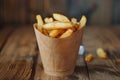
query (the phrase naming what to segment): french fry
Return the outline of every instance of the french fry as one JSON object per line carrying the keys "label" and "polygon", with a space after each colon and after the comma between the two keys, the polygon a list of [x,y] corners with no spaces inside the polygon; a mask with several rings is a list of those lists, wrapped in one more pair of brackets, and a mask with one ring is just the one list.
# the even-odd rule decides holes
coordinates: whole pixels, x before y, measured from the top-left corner
{"label": "french fry", "polygon": [[47,16],[44,20],[46,24],[47,23],[53,22],[53,18],[49,18]]}
{"label": "french fry", "polygon": [[70,22],[70,20],[65,16],[60,14],[54,13],[53,14],[53,18],[58,21],[63,22]]}
{"label": "french fry", "polygon": [[70,23],[66,23],[55,21],[57,22],[53,22],[45,24],[43,26],[44,29],[49,30],[61,29],[65,29],[72,28],[74,26]]}
{"label": "french fry", "polygon": [[42,32],[42,29],[37,25],[36,27],[38,31]]}
{"label": "french fry", "polygon": [[79,23],[80,25],[78,29],[78,30],[86,25],[87,20],[85,16],[83,15]]}
{"label": "french fry", "polygon": [[88,62],[89,62],[93,59],[93,55],[91,54],[89,54],[85,57],[85,61]]}
{"label": "french fry", "polygon": [[74,32],[77,30],[75,26],[71,27],[73,28],[68,28],[70,29]]}
{"label": "french fry", "polygon": [[96,52],[97,52],[98,57],[105,59],[109,58],[108,57],[107,54],[102,48],[98,48]]}
{"label": "french fry", "polygon": [[73,32],[73,30],[72,29],[68,29],[58,38],[64,38],[70,36]]}
{"label": "french fry", "polygon": [[47,36],[49,36],[49,31],[44,29],[42,29],[42,33],[46,35]]}
{"label": "french fry", "polygon": [[74,24],[78,23],[77,22],[77,19],[75,18],[71,18],[71,22]]}
{"label": "french fry", "polygon": [[36,15],[37,22],[38,26],[37,28],[41,31],[42,29],[43,21],[41,15]]}
{"label": "french fry", "polygon": [[74,29],[74,33],[77,29],[78,31],[79,25],[78,23],[77,23],[73,25]]}
{"label": "french fry", "polygon": [[50,37],[55,38],[56,37],[64,31],[62,30],[52,30],[49,34]]}

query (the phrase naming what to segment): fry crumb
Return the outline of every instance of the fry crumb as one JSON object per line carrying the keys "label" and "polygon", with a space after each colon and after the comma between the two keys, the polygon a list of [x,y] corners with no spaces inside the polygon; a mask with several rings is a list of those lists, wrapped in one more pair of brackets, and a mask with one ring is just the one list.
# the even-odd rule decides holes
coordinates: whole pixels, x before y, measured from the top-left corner
{"label": "fry crumb", "polygon": [[99,57],[103,59],[107,59],[108,58],[107,54],[102,48],[98,48],[96,51],[96,52],[98,56]]}
{"label": "fry crumb", "polygon": [[89,54],[85,57],[85,61],[88,62],[89,62],[93,59],[93,55],[91,54]]}

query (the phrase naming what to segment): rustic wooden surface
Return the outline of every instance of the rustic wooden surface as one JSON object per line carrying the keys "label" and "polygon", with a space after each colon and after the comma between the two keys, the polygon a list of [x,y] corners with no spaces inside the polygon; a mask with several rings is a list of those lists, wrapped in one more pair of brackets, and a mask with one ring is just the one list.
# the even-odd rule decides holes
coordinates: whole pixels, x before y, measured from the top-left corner
{"label": "rustic wooden surface", "polygon": [[[46,75],[43,71],[43,68],[39,54],[39,52],[38,48],[36,44],[36,40],[33,29],[32,25],[28,25],[24,26],[15,27],[11,26],[5,26],[0,29],[0,80],[120,80],[120,63],[117,62],[118,59],[120,59],[120,26],[102,27],[98,27],[96,26],[92,27],[90,26],[85,29],[85,35],[84,33],[83,43],[85,46],[86,52],[85,50],[85,55],[81,56],[78,56],[78,58],[74,72],[71,76],[62,77],[58,77]],[[100,59],[100,58],[96,56],[96,49],[99,47],[101,47],[105,49],[109,56],[109,59]],[[86,53],[91,53],[94,55],[94,59],[90,62],[88,63],[84,61],[84,56],[88,54]]]}

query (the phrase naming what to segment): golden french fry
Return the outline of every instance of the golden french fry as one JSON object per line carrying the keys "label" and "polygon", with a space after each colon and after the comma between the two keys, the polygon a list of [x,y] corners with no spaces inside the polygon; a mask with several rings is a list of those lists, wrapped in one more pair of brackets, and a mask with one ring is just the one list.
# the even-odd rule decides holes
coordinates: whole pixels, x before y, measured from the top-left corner
{"label": "golden french fry", "polygon": [[49,30],[61,29],[65,29],[72,28],[74,26],[70,23],[66,23],[55,21],[57,22],[53,22],[45,24],[43,26],[44,29]]}
{"label": "golden french fry", "polygon": [[98,57],[105,59],[109,58],[108,57],[107,54],[102,48],[98,48],[96,52],[97,52]]}
{"label": "golden french fry", "polygon": [[73,30],[72,29],[68,29],[58,38],[64,38],[70,36],[73,32]]}
{"label": "golden french fry", "polygon": [[42,29],[42,33],[46,35],[47,36],[49,36],[49,31],[44,29]]}
{"label": "golden french fry", "polygon": [[73,27],[69,29],[72,29],[74,32],[77,31],[78,27],[79,29],[79,24],[77,23],[78,24],[73,24]]}
{"label": "golden french fry", "polygon": [[85,26],[87,21],[86,17],[83,15],[79,23],[80,25],[78,29],[79,29]]}
{"label": "golden french fry", "polygon": [[58,36],[60,34],[62,34],[60,33],[64,30],[52,30],[49,34],[50,37],[54,38]]}
{"label": "golden french fry", "polygon": [[77,30],[75,26],[71,27],[73,28],[68,28],[70,29],[74,32]]}
{"label": "golden french fry", "polygon": [[77,22],[77,19],[75,18],[71,18],[71,22],[74,24],[78,23]]}
{"label": "golden french fry", "polygon": [[38,31],[42,32],[42,29],[37,25],[36,27]]}
{"label": "golden french fry", "polygon": [[41,15],[36,15],[37,22],[38,26],[38,29],[41,31],[43,23],[43,21]]}
{"label": "golden french fry", "polygon": [[55,20],[62,22],[70,22],[70,20],[65,16],[61,14],[53,13],[53,16]]}
{"label": "golden french fry", "polygon": [[93,55],[91,54],[89,54],[85,57],[85,61],[88,62],[89,62],[93,59]]}
{"label": "golden french fry", "polygon": [[44,20],[46,24],[47,23],[53,22],[53,18],[49,18],[47,16]]}
{"label": "golden french fry", "polygon": [[80,25],[77,23],[72,26],[74,27],[77,31]]}

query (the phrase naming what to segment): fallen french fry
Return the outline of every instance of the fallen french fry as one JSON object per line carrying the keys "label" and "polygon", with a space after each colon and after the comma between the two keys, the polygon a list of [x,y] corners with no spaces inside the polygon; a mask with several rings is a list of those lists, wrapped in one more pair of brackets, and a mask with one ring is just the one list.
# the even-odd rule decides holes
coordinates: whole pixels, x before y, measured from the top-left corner
{"label": "fallen french fry", "polygon": [[65,31],[59,38],[64,38],[70,36],[73,32],[73,30],[71,29],[69,29]]}
{"label": "fallen french fry", "polygon": [[55,21],[57,22],[53,22],[45,24],[43,26],[44,29],[49,30],[61,29],[65,29],[72,28],[74,26],[70,23],[66,23]]}
{"label": "fallen french fry", "polygon": [[44,20],[46,24],[47,23],[53,22],[53,18],[49,18],[47,16]]}
{"label": "fallen french fry", "polygon": [[41,15],[36,15],[37,22],[38,26],[37,28],[41,31],[42,29],[43,21]]}
{"label": "fallen french fry", "polygon": [[87,21],[86,17],[83,15],[79,23],[80,25],[78,29],[79,29],[85,26]]}
{"label": "fallen french fry", "polygon": [[60,34],[62,34],[60,33],[64,30],[52,30],[49,34],[50,37],[54,38],[58,36]]}
{"label": "fallen french fry", "polygon": [[107,54],[102,48],[98,48],[96,52],[97,52],[98,57],[105,59],[109,58],[108,57]]}
{"label": "fallen french fry", "polygon": [[88,62],[89,62],[93,59],[93,55],[91,54],[89,54],[85,57],[85,61]]}
{"label": "fallen french fry", "polygon": [[53,13],[53,16],[55,20],[62,22],[70,22],[70,20],[65,16],[61,14]]}
{"label": "fallen french fry", "polygon": [[71,18],[71,22],[74,24],[78,23],[77,22],[77,19],[75,18]]}

